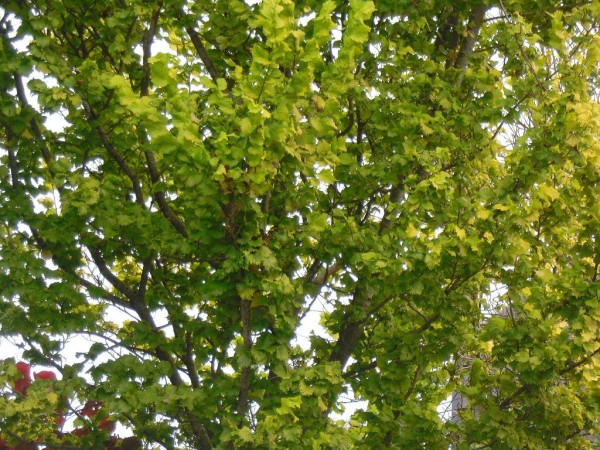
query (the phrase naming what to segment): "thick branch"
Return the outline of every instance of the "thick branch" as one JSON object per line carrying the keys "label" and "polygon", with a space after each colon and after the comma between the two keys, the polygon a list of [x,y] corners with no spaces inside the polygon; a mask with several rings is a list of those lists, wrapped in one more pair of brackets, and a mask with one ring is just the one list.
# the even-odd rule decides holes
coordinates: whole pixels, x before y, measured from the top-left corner
{"label": "thick branch", "polygon": [[364,316],[366,315],[372,301],[373,293],[367,288],[361,286],[359,281],[355,288],[353,298],[344,315],[343,324],[333,351],[329,359],[333,362],[338,360],[343,368],[346,364],[364,332]]}
{"label": "thick branch", "polygon": [[158,21],[162,5],[162,1],[160,1],[156,10],[151,19],[149,27],[144,37],[142,46],[143,50],[143,76],[140,88],[141,96],[147,96],[149,92],[150,76],[150,70],[149,59],[151,55],[151,48],[157,28]]}
{"label": "thick branch", "polygon": [[186,27],[186,31],[190,37],[191,40],[197,53],[213,81],[216,82],[219,77],[218,71],[214,65],[207,52],[203,44],[199,35],[196,30],[192,27]]}
{"label": "thick branch", "polygon": [[355,369],[347,371],[343,373],[342,378],[346,379],[355,377],[355,376],[363,373],[373,369],[377,367],[377,361],[375,360],[363,366],[361,366]]}
{"label": "thick branch", "polygon": [[136,300],[138,296],[135,292],[115,275],[114,275],[105,262],[99,249],[97,248],[90,247],[89,251],[95,264],[102,275],[111,285],[132,302]]}
{"label": "thick branch", "polygon": [[[199,449],[204,450],[208,450],[212,449],[212,444],[209,436],[204,426],[193,413],[184,407],[180,407],[189,421],[191,427]],[[154,355],[160,360],[169,364],[171,368],[171,373],[168,378],[174,386],[180,386],[185,384],[180,374],[177,366],[171,354],[159,345],[154,347]],[[161,333],[155,323],[150,311],[144,301],[138,297],[132,300],[132,306],[142,321],[147,323],[153,333],[157,334]]]}
{"label": "thick branch", "polygon": [[[176,230],[185,238],[189,237],[182,219],[174,212],[167,202],[165,194],[163,191],[156,191],[154,194],[154,198],[158,205],[160,211],[171,223]],[[154,156],[154,154],[149,150],[144,151],[152,183],[155,184],[160,180],[160,176]]]}
{"label": "thick branch", "polygon": [[429,329],[441,316],[442,315],[438,312],[432,316],[428,319],[427,319],[425,323],[418,328],[412,331],[413,334],[419,334]]}
{"label": "thick branch", "polygon": [[331,276],[337,273],[341,270],[343,266],[340,262],[336,262],[330,266],[326,266],[324,269],[319,272],[320,264],[319,260],[314,262],[318,265],[311,267],[311,268],[305,277],[305,281],[312,283],[318,286],[322,286],[329,278]]}
{"label": "thick branch", "polygon": [[461,71],[456,82],[457,87],[461,85],[467,67],[479,35],[480,29],[484,21],[486,8],[480,4],[473,7],[469,20],[466,37],[462,41],[454,66]]}
{"label": "thick branch", "polygon": [[[105,149],[106,149],[109,154],[117,163],[119,167],[128,177],[131,180],[137,203],[144,206],[144,200],[138,175],[127,163],[121,154],[116,149],[111,142],[107,134],[104,130],[101,125],[97,125],[95,128]],[[95,120],[97,117],[95,113],[87,102],[83,101],[83,106],[91,120]]]}
{"label": "thick branch", "polygon": [[[149,95],[150,76],[150,69],[149,60],[151,56],[151,48],[157,28],[162,2],[159,2],[158,8],[153,15],[150,25],[143,39],[143,77],[140,90],[140,96],[143,97]],[[184,238],[189,237],[182,220],[172,209],[167,202],[166,197],[163,191],[155,191],[154,198],[158,205],[160,211],[171,223],[174,227]],[[155,184],[160,181],[160,175],[154,155],[152,151],[148,150],[144,152],[152,184]]]}
{"label": "thick branch", "polygon": [[11,175],[11,184],[13,188],[15,188],[19,185],[18,172],[18,166],[16,156],[14,150],[10,149],[8,149],[8,154],[10,171]]}
{"label": "thick branch", "polygon": [[192,341],[192,337],[190,333],[186,331],[185,338],[185,354],[183,357],[183,361],[188,371],[188,376],[190,377],[191,383],[194,388],[200,387],[201,380],[200,380],[194,359],[194,345]]}
{"label": "thick branch", "polygon": [[[45,142],[44,136],[41,129],[35,119],[33,117],[30,121],[30,126],[33,134],[39,142],[42,155],[52,176],[54,176],[53,169],[53,161],[52,156]],[[19,74],[14,74],[15,85],[18,98],[24,108],[29,106],[22,78]]]}
{"label": "thick branch", "polygon": [[[237,407],[237,411],[240,416],[240,425],[243,425],[243,419],[247,411],[249,398],[250,382],[251,369],[248,365],[242,368],[240,376],[240,387]],[[246,351],[250,352],[253,344],[251,334],[251,302],[240,298],[241,326],[242,324],[242,338]]]}
{"label": "thick branch", "polygon": [[578,361],[576,361],[568,365],[562,370],[560,372],[561,376],[587,363],[595,356],[599,354],[600,354],[600,347],[599,347],[590,354]]}
{"label": "thick branch", "polygon": [[[402,188],[404,181],[401,176],[396,185],[391,189],[389,197],[389,201],[390,205],[396,205],[400,203],[403,197],[404,193]],[[384,215],[380,223],[379,234],[386,230],[390,229],[393,223],[393,222],[390,218],[390,212],[389,208],[386,208]]]}
{"label": "thick branch", "polygon": [[153,257],[149,257],[144,260],[137,295],[140,298],[145,298],[145,295],[149,278],[150,272],[152,268],[153,262]]}

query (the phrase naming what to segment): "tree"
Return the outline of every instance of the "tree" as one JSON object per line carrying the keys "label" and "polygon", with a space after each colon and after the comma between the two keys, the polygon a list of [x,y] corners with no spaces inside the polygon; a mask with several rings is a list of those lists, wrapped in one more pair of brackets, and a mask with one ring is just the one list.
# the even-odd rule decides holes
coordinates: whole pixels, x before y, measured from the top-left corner
{"label": "tree", "polygon": [[[599,417],[600,143],[598,0],[473,1],[351,0],[176,1],[106,0],[102,2],[7,0],[2,8],[1,41],[0,291],[2,336],[20,343],[28,360],[61,372],[51,391],[78,406],[93,398],[149,448],[500,449],[591,449]],[[56,432],[25,415],[0,419],[0,440],[8,430],[24,440],[50,442]],[[464,399],[451,421],[441,410],[454,392]],[[301,327],[317,310],[322,328],[304,336]],[[363,407],[342,415],[347,397],[364,402]],[[80,337],[77,356],[65,357],[74,337]],[[81,435],[77,448],[91,448],[97,440]]]}

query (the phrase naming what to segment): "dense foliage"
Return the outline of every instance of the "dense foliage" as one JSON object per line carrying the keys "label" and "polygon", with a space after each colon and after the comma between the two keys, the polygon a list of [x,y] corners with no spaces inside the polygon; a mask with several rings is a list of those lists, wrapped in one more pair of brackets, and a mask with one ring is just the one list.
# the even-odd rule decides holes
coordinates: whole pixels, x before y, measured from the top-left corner
{"label": "dense foliage", "polygon": [[[91,433],[68,438],[78,448],[96,448],[109,434],[80,412],[91,401],[148,448],[254,449],[586,449],[600,429],[600,270],[600,206],[599,1],[551,0],[264,0],[251,5],[239,0],[4,0],[0,12],[0,320],[2,338],[20,344],[25,359],[61,374],[23,395],[16,386],[22,378],[14,360],[5,360],[1,370],[0,437],[11,445],[34,442],[55,449],[65,445],[63,434],[89,423]],[[360,408],[342,413],[347,400],[360,400]],[[39,419],[56,417],[58,407],[66,423]]]}

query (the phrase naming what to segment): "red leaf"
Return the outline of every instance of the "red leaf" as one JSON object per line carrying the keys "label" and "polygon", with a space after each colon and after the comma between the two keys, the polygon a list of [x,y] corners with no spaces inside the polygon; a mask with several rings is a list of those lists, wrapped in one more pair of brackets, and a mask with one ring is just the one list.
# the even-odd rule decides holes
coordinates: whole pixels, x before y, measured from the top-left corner
{"label": "red leaf", "polygon": [[24,362],[17,362],[16,365],[17,369],[21,374],[21,378],[16,381],[14,387],[15,391],[22,395],[26,395],[28,389],[31,383],[30,370],[30,365]]}
{"label": "red leaf", "polygon": [[34,373],[34,379],[51,380],[57,380],[57,377],[55,373],[51,371],[42,371]]}
{"label": "red leaf", "polygon": [[117,439],[115,436],[110,436],[108,440],[104,441],[104,446],[105,450],[112,449],[116,449]]}
{"label": "red leaf", "polygon": [[119,448],[122,450],[138,450],[142,448],[142,444],[140,440],[136,437],[135,436],[131,436],[123,439]]}
{"label": "red leaf", "polygon": [[15,450],[37,450],[37,445],[33,443],[19,443],[15,448]]}
{"label": "red leaf", "polygon": [[62,427],[63,426],[65,422],[65,418],[61,415],[57,415],[54,420],[54,422],[58,427]]}
{"label": "red leaf", "polygon": [[98,401],[92,400],[88,400],[82,409],[81,408],[80,414],[87,417],[91,417],[97,414],[99,410],[103,405],[103,403]]}
{"label": "red leaf", "polygon": [[82,428],[76,428],[78,429],[74,429],[70,434],[73,436],[75,436],[79,437],[88,435],[90,432],[89,430]]}
{"label": "red leaf", "polygon": [[107,417],[104,417],[99,421],[98,426],[99,429],[109,432],[113,432],[116,426],[116,425],[115,421]]}
{"label": "red leaf", "polygon": [[16,366],[19,372],[26,378],[30,379],[30,365],[24,362],[21,361],[16,363]]}

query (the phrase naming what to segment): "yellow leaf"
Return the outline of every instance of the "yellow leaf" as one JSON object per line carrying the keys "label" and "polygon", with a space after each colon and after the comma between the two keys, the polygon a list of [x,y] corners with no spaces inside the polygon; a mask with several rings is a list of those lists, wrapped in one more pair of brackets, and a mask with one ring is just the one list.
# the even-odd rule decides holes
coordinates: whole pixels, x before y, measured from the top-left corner
{"label": "yellow leaf", "polygon": [[523,239],[522,238],[519,238],[515,239],[514,244],[522,253],[525,253],[529,251],[531,247],[529,243]]}
{"label": "yellow leaf", "polygon": [[319,409],[322,411],[324,411],[328,409],[327,405],[326,405],[321,396],[319,396],[317,400]]}
{"label": "yellow leaf", "polygon": [[456,227],[455,231],[460,240],[464,240],[466,237],[466,233],[464,229],[457,227]]}
{"label": "yellow leaf", "polygon": [[481,342],[480,344],[480,348],[484,351],[490,353],[493,349],[494,345],[494,341],[492,340],[488,340],[490,341]]}
{"label": "yellow leaf", "polygon": [[562,321],[555,323],[552,327],[552,335],[554,336],[560,334],[564,328],[565,328],[568,326],[568,322],[567,322],[563,320]]}
{"label": "yellow leaf", "polygon": [[539,191],[544,197],[549,198],[552,200],[556,200],[560,195],[560,194],[554,187],[546,185],[542,185],[540,186],[539,187]]}
{"label": "yellow leaf", "polygon": [[217,84],[217,86],[220,91],[225,91],[223,90],[227,89],[227,81],[223,78],[218,78],[216,82]]}
{"label": "yellow leaf", "polygon": [[580,261],[591,267],[594,267],[594,259],[590,257],[582,257]]}
{"label": "yellow leaf", "polygon": [[423,123],[421,123],[421,129],[424,135],[430,135],[434,132],[433,131],[430,127]]}
{"label": "yellow leaf", "polygon": [[537,277],[540,278],[543,282],[547,283],[555,276],[550,268],[546,267],[546,268],[538,270],[536,272]]}
{"label": "yellow leaf", "polygon": [[21,136],[25,139],[29,139],[33,138],[33,136],[29,130],[30,129],[26,128],[22,131]]}
{"label": "yellow leaf", "polygon": [[575,134],[571,134],[566,140],[566,144],[572,147],[573,147],[577,146],[580,142],[581,140],[580,136],[579,136]]}
{"label": "yellow leaf", "polygon": [[244,286],[242,285],[237,287],[238,295],[239,293],[240,297],[244,300],[252,301],[257,291],[255,287],[251,286]]}
{"label": "yellow leaf", "polygon": [[417,236],[419,234],[419,230],[413,226],[412,222],[407,228],[406,233],[409,238],[413,238]]}
{"label": "yellow leaf", "polygon": [[46,396],[46,397],[48,401],[51,405],[56,405],[58,402],[58,396],[56,393],[52,392],[48,392]]}
{"label": "yellow leaf", "polygon": [[323,111],[325,107],[325,101],[322,97],[315,94],[312,98],[313,104],[316,110],[319,112]]}
{"label": "yellow leaf", "polygon": [[240,121],[240,132],[242,136],[246,136],[250,134],[252,131],[253,127],[251,121],[247,118],[242,118]]}
{"label": "yellow leaf", "polygon": [[257,289],[252,296],[251,305],[252,308],[256,308],[256,307],[260,306],[260,298],[261,296],[259,291]]}
{"label": "yellow leaf", "polygon": [[596,339],[596,333],[588,330],[589,331],[583,331],[582,334],[582,338],[584,342],[588,342],[595,341]]}
{"label": "yellow leaf", "polygon": [[483,209],[479,209],[476,214],[476,217],[480,219],[485,220],[490,217],[491,213],[491,211]]}

